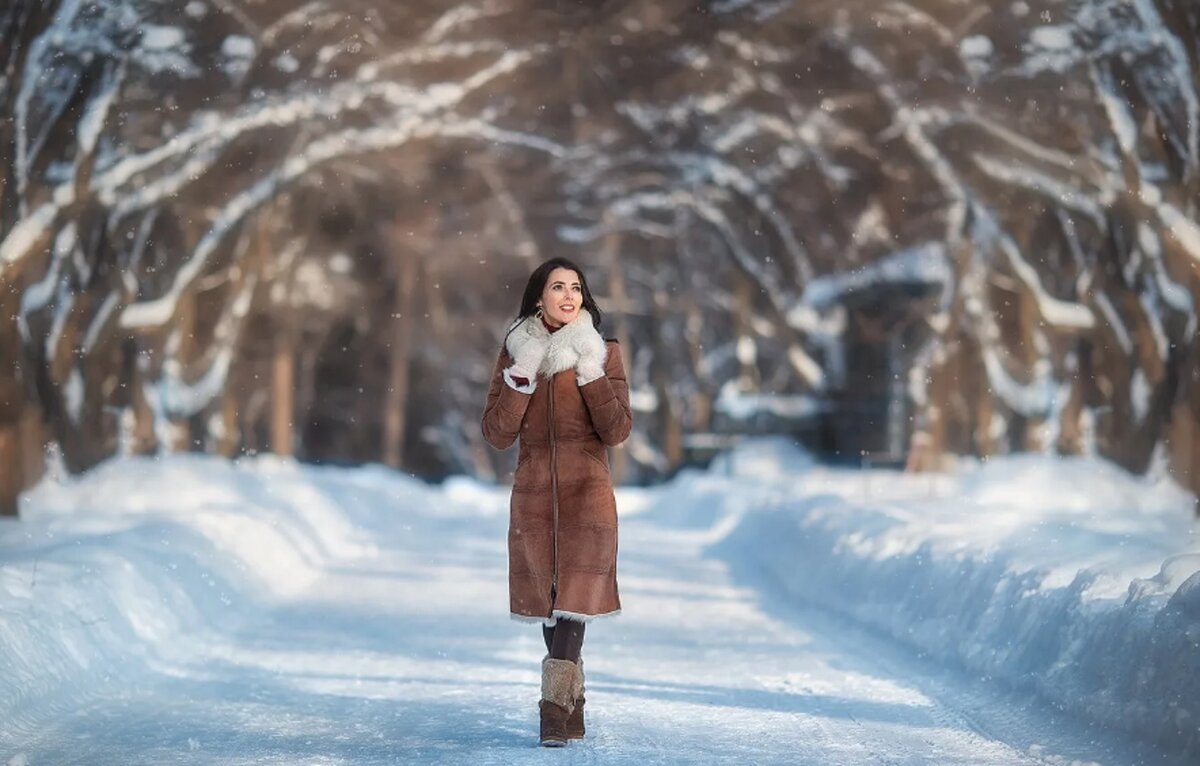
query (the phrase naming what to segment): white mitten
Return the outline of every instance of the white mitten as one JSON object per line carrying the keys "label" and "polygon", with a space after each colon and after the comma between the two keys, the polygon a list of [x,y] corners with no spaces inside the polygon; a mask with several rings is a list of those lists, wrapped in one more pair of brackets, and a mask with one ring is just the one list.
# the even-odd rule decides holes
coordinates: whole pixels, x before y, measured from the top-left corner
{"label": "white mitten", "polygon": [[604,366],[607,355],[607,345],[588,317],[580,316],[577,321],[586,321],[586,326],[581,328],[573,345],[578,354],[578,360],[575,366],[578,386],[582,386],[604,376]]}
{"label": "white mitten", "polygon": [[532,381],[537,375],[549,345],[544,339],[531,335],[516,351],[514,355],[514,363],[509,369],[514,376],[526,378]]}
{"label": "white mitten", "polygon": [[528,325],[524,322],[519,324],[513,329],[507,342],[508,350],[514,361],[512,365],[503,371],[504,380],[513,389],[522,393],[531,394],[536,388],[536,378],[548,348],[548,335],[530,332]]}

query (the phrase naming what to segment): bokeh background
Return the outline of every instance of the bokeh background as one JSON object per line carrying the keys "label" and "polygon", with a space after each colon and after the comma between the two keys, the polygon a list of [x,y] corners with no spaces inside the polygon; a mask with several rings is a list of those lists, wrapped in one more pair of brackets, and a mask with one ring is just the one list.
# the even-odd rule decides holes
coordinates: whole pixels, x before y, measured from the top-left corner
{"label": "bokeh background", "polygon": [[431,480],[458,473],[503,480],[513,458],[485,446],[477,423],[493,362],[528,273],[544,258],[563,254],[583,266],[629,369],[637,430],[613,461],[622,481],[654,482],[749,435],[786,434],[830,459],[937,471],[959,457],[1025,451],[1101,455],[1134,472],[1159,471],[1200,490],[1200,383],[1196,301],[1200,296],[1200,228],[1195,221],[1200,160],[1200,6],[1188,0],[839,0],[366,2],[246,0],[5,0],[0,18],[0,512],[16,513],[17,496],[54,464],[79,473],[115,454],[273,452],[336,465],[380,462]]}

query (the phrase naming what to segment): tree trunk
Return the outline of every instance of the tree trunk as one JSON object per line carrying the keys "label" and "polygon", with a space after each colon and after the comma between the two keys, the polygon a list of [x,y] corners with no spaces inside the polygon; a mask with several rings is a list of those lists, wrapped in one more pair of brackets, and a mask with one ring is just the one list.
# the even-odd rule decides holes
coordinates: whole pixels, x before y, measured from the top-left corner
{"label": "tree trunk", "polygon": [[238,399],[234,387],[227,382],[226,387],[221,399],[221,418],[222,430],[216,445],[218,454],[226,458],[233,458],[237,452],[240,440],[240,433],[238,414]]}
{"label": "tree trunk", "polygon": [[21,468],[24,480],[24,488],[28,488],[40,481],[45,472],[46,430],[40,409],[36,405],[27,404],[19,424],[18,440],[21,452]]}
{"label": "tree trunk", "polygon": [[738,362],[738,388],[741,393],[759,392],[761,384],[758,368],[757,358],[748,360],[741,351],[741,343],[743,339],[751,339],[754,335],[749,319],[754,307],[753,284],[744,276],[738,275],[735,296],[737,310],[735,314],[735,327],[737,348],[736,355]]}
{"label": "tree trunk", "polygon": [[659,332],[655,333],[656,342],[654,372],[654,383],[659,402],[660,428],[663,450],[670,471],[683,463],[683,438],[680,408],[677,404],[671,388],[672,379],[666,365],[674,363],[674,355],[671,349],[667,348],[661,329],[667,321],[666,307],[669,300],[665,293],[659,292],[655,295],[652,321]]}
{"label": "tree trunk", "polygon": [[1072,377],[1067,401],[1060,414],[1059,435],[1057,445],[1057,450],[1060,454],[1071,455],[1079,455],[1084,453],[1085,445],[1082,423],[1083,411],[1083,391],[1080,383],[1078,366]]}
{"label": "tree trunk", "polygon": [[1200,418],[1193,412],[1186,399],[1181,398],[1175,405],[1167,433],[1167,443],[1170,471],[1177,482],[1197,496],[1196,511],[1200,514]]}
{"label": "tree trunk", "polygon": [[293,424],[295,380],[295,356],[290,334],[281,332],[276,338],[272,364],[272,391],[270,431],[270,442],[272,451],[279,456],[292,457],[294,450],[294,437]]}
{"label": "tree trunk", "polygon": [[[1035,344],[1035,329],[1039,320],[1039,314],[1032,295],[1026,290],[1019,290],[1016,295],[1018,306],[1018,356],[1021,360],[1022,368],[1032,373],[1039,359],[1039,353]],[[1022,449],[1033,452],[1044,452],[1050,447],[1045,442],[1045,419],[1041,417],[1030,417],[1025,419],[1023,432],[1020,436]]]}
{"label": "tree trunk", "polygon": [[1196,496],[1196,500],[1194,506],[1196,514],[1200,517],[1200,413],[1192,412],[1190,416],[1191,429],[1190,450],[1191,465],[1186,477],[1186,484]]}
{"label": "tree trunk", "polygon": [[135,337],[132,347],[133,358],[130,365],[130,393],[134,422],[130,451],[133,455],[154,455],[158,449],[158,441],[156,432],[155,415],[146,398],[145,384],[147,359],[140,353],[142,341]]}
{"label": "tree trunk", "polygon": [[[620,256],[620,234],[611,228],[604,238],[602,259],[609,263],[609,290],[615,327],[615,334],[622,354],[628,347],[629,337],[627,311],[628,300]],[[612,480],[616,484],[621,483],[628,469],[628,450],[619,447],[609,451],[612,458],[611,469]],[[627,378],[631,377],[628,366],[630,361],[627,357],[622,360],[626,369]],[[606,223],[612,223],[611,219],[606,219]]]}
{"label": "tree trunk", "polygon": [[[945,324],[940,330],[935,329],[936,336],[931,342],[938,345],[929,364],[924,407],[914,413],[915,424],[910,435],[910,449],[905,469],[909,471],[929,471],[936,470],[947,450],[949,409],[953,392],[959,381],[954,379],[962,368],[961,357],[965,350],[960,342],[964,309],[964,297],[960,294],[954,298]],[[966,277],[972,254],[970,241],[962,240],[954,247],[951,260],[954,283],[961,284]]]}
{"label": "tree trunk", "polygon": [[[946,421],[951,389],[951,367],[957,363],[956,357],[960,353],[957,345],[943,349],[944,358],[931,364],[928,374],[930,382],[926,385],[926,401],[919,415],[919,426],[914,428],[909,440],[909,449],[904,470],[912,472],[926,472],[936,470],[940,457],[946,450]],[[948,336],[943,336],[934,343],[948,344]]]}
{"label": "tree trunk", "polygon": [[35,405],[25,404],[15,420],[0,424],[0,516],[14,516],[18,514],[18,501],[20,493],[31,487],[42,478],[45,470],[45,430],[41,420],[40,410]]}
{"label": "tree trunk", "polygon": [[407,423],[406,416],[409,383],[411,330],[416,317],[413,302],[420,260],[416,253],[409,253],[402,256],[396,286],[391,332],[392,340],[390,345],[389,376],[384,414],[384,436],[383,463],[391,468],[401,469],[404,458],[404,443]]}
{"label": "tree trunk", "polygon": [[319,339],[311,336],[301,339],[297,349],[297,372],[295,414],[297,434],[295,442],[300,459],[306,459],[311,452],[307,439],[313,419],[314,405],[317,398],[317,382],[316,378],[320,354],[319,350],[324,342],[324,337]]}
{"label": "tree trunk", "polygon": [[[702,329],[704,321],[704,315],[693,296],[688,295],[687,326],[688,349],[691,367],[695,372],[701,370],[704,363],[704,352],[702,346]],[[697,432],[706,433],[712,429],[712,417],[713,401],[705,383],[697,379],[697,388],[691,398],[693,416],[691,426]]]}
{"label": "tree trunk", "polygon": [[[1192,340],[1192,350],[1189,356],[1192,372],[1184,384],[1188,390],[1185,399],[1189,406],[1185,408],[1185,417],[1189,417],[1191,429],[1190,451],[1191,455],[1191,465],[1187,476],[1188,484],[1197,496],[1195,507],[1196,513],[1200,517],[1200,376],[1197,365],[1200,365],[1200,336]],[[1200,278],[1193,278],[1193,287],[1200,288]],[[1193,294],[1200,294],[1200,289],[1194,289]]]}
{"label": "tree trunk", "polygon": [[18,497],[24,486],[24,481],[18,436],[19,430],[16,423],[0,424],[0,516],[16,516],[18,511]]}

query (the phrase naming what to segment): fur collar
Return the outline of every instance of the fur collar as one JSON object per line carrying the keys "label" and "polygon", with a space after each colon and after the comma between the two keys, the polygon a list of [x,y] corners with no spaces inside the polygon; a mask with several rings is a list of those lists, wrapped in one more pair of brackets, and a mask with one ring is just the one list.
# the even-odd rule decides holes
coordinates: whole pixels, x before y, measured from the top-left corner
{"label": "fur collar", "polygon": [[532,315],[514,323],[505,344],[510,356],[515,357],[518,350],[531,340],[536,338],[547,344],[548,348],[538,372],[540,376],[548,377],[576,366],[581,354],[591,351],[598,354],[602,365],[607,354],[607,345],[594,327],[590,313],[585,309],[580,309],[579,316],[553,333],[544,326],[540,317]]}

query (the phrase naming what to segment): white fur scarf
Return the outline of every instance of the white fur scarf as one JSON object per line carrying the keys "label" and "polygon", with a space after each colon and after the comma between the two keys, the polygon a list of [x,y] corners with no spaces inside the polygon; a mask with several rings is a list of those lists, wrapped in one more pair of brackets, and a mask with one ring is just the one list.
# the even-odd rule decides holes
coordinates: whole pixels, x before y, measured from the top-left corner
{"label": "white fur scarf", "polygon": [[508,336],[505,344],[509,354],[515,358],[520,348],[534,338],[547,342],[547,351],[538,371],[539,376],[548,378],[559,372],[575,367],[582,355],[587,354],[597,357],[602,367],[607,357],[607,345],[594,326],[589,312],[582,308],[577,317],[553,333],[549,332],[539,317],[535,315],[517,321]]}

